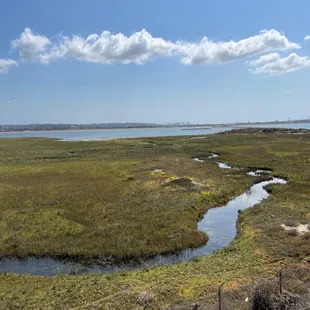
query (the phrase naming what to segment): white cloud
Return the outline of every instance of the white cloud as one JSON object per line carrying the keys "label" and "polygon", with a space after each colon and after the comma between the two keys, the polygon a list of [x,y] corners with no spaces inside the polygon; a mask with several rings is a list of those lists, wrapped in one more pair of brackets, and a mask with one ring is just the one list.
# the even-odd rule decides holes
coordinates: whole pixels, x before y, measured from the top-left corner
{"label": "white cloud", "polygon": [[12,41],[11,44],[13,48],[19,50],[19,53],[22,60],[26,62],[36,60],[38,56],[39,57],[41,53],[46,51],[51,42],[46,36],[43,36],[38,34],[34,34],[31,29],[27,28],[25,28],[24,33],[23,31],[18,39]]}
{"label": "white cloud", "polygon": [[85,38],[75,35],[71,37],[59,36],[60,41],[45,53],[41,53],[38,58],[43,63],[48,63],[54,60],[68,58],[73,58],[89,62],[105,64],[121,63],[124,64],[133,63],[138,64],[142,64],[149,60],[152,57],[159,57],[170,56],[176,51],[176,45],[170,41],[166,41],[161,38],[155,38],[144,29],[135,33],[128,37],[120,33],[115,35],[105,30],[102,34],[92,34]]}
{"label": "white cloud", "polygon": [[263,30],[257,35],[241,40],[237,42],[233,41],[225,42],[214,42],[205,37],[202,39],[200,43],[192,43],[178,42],[178,43],[182,57],[181,61],[185,64],[202,64],[223,63],[246,57],[253,55],[279,50],[297,49],[301,47],[299,44],[291,42],[281,33],[276,30],[273,29],[269,30]]}
{"label": "white cloud", "polygon": [[251,61],[247,61],[246,64],[247,64],[254,67],[255,66],[259,66],[259,65],[268,63],[273,62],[279,59],[279,54],[277,53],[269,53],[271,54],[264,55],[259,58],[259,59]]}
{"label": "white cloud", "polygon": [[15,67],[19,65],[18,64],[17,61],[10,59],[0,59],[0,74],[7,74],[8,72],[11,67]]}
{"label": "white cloud", "polygon": [[304,38],[305,41],[309,41],[310,39],[310,35],[306,35]]}
{"label": "white cloud", "polygon": [[214,42],[205,37],[198,43],[185,42],[181,41],[173,42],[160,38],[154,37],[144,29],[129,36],[128,37],[121,33],[115,34],[105,31],[101,34],[92,34],[85,38],[80,36],[74,35],[70,37],[61,35],[58,35],[58,42],[53,42],[45,36],[33,33],[29,28],[26,28],[19,38],[11,42],[12,46],[19,51],[21,58],[25,61],[38,61],[42,63],[48,63],[52,61],[60,59],[73,58],[88,62],[106,64],[120,63],[125,64],[132,63],[139,64],[143,64],[153,57],[166,57],[174,55],[179,55],[183,64],[204,64],[223,63],[258,54],[274,51],[279,51],[291,49],[297,49],[302,47],[298,44],[290,41],[281,33],[274,29],[261,31],[259,34],[239,41],[218,42]]}
{"label": "white cloud", "polygon": [[[154,37],[144,29],[129,36],[120,33],[115,34],[105,31],[100,34],[91,34],[85,38],[77,35],[69,37],[60,34],[55,42],[43,35],[35,34],[30,28],[25,28],[20,37],[12,41],[12,47],[18,51],[22,60],[26,62],[35,61],[46,63],[61,59],[76,59],[87,62],[105,64],[112,64],[116,63],[127,64],[131,63],[142,64],[155,57],[168,57],[174,55],[181,57],[182,64],[219,64],[270,52],[255,60],[245,62],[252,67],[249,71],[256,74],[276,75],[294,71],[309,66],[310,60],[306,57],[301,57],[294,53],[285,58],[281,58],[279,51],[302,48],[299,44],[289,41],[285,35],[274,29],[262,31],[258,34],[239,41],[215,42],[205,37],[199,42],[188,42],[180,41],[172,42],[158,37]],[[0,73],[7,73],[11,66],[17,66],[17,62],[13,60],[0,60]],[[306,36],[304,40],[310,40],[310,36]]]}
{"label": "white cloud", "polygon": [[292,91],[288,90],[284,91],[284,94],[289,95],[293,94],[292,93]]}
{"label": "white cloud", "polygon": [[248,70],[252,73],[256,74],[277,75],[296,71],[300,69],[305,68],[310,66],[310,59],[306,56],[302,57],[297,55],[295,52],[286,57],[281,58],[280,54],[276,53],[266,55],[262,56],[257,60],[248,62],[249,65],[255,67]]}

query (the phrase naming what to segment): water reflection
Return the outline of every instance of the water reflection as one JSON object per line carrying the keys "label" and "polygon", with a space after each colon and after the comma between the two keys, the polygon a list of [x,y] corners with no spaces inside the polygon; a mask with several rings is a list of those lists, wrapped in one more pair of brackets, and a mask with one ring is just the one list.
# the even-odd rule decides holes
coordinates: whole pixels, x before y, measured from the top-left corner
{"label": "water reflection", "polygon": [[218,167],[222,169],[232,169],[232,167],[225,163],[221,162],[217,162]]}

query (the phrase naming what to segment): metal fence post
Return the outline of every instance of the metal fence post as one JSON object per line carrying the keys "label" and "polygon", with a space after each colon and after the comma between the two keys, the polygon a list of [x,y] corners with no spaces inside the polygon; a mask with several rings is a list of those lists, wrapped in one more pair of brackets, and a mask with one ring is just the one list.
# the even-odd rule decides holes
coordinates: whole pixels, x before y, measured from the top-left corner
{"label": "metal fence post", "polygon": [[222,310],[222,293],[221,289],[222,291],[222,286],[225,284],[223,283],[219,286],[218,291],[218,302],[219,308],[217,309]]}
{"label": "metal fence post", "polygon": [[282,268],[279,273],[279,286],[280,294],[282,294],[283,286],[283,279],[282,270],[283,272],[284,268]]}

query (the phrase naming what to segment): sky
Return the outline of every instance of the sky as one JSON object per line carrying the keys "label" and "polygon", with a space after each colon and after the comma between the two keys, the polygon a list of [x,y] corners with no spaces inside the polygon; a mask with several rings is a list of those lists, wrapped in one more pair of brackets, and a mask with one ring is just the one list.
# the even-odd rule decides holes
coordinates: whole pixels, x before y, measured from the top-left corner
{"label": "sky", "polygon": [[164,123],[177,122],[208,123],[250,122],[309,118],[310,114],[310,26],[309,18],[310,0],[293,1],[267,0],[254,1],[242,0],[231,1],[181,0],[115,0],[111,1],[91,0],[55,0],[51,1],[31,0],[0,0],[0,124],[146,122]]}

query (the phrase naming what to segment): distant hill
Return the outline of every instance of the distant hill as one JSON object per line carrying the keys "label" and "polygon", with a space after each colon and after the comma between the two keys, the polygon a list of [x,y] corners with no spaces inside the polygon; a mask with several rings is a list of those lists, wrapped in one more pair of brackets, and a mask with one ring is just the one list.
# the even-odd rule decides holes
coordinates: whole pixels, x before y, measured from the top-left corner
{"label": "distant hill", "polygon": [[4,132],[11,131],[42,131],[63,130],[76,130],[99,129],[105,129],[128,128],[138,128],[157,127],[161,125],[149,123],[100,123],[98,124],[39,124],[17,125],[0,125],[0,131]]}
{"label": "distant hill", "polygon": [[107,129],[121,129],[140,128],[183,127],[189,127],[192,129],[196,127],[232,127],[256,125],[260,125],[263,127],[267,125],[286,124],[295,124],[310,123],[310,119],[304,119],[302,120],[279,121],[263,122],[241,122],[233,123],[211,124],[193,124],[181,122],[165,124],[131,122],[125,123],[105,123],[83,124],[31,124],[21,125],[17,124],[7,125],[0,125],[0,132],[21,131],[42,131],[65,130],[84,130]]}

